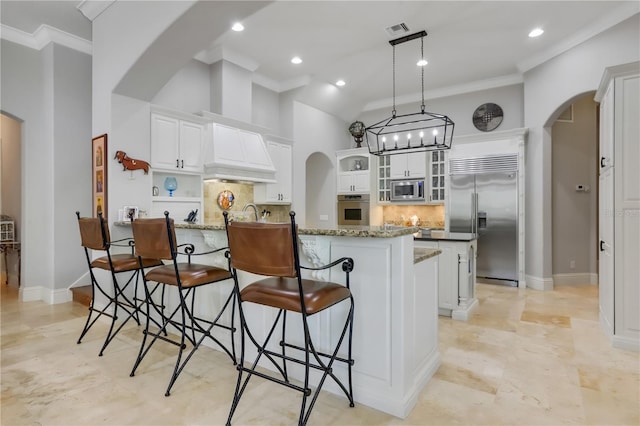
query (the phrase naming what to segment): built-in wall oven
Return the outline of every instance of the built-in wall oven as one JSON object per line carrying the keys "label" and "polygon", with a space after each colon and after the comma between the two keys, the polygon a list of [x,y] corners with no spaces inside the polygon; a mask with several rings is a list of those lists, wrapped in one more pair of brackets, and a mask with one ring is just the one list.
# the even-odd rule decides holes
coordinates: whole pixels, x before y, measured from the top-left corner
{"label": "built-in wall oven", "polygon": [[348,225],[369,226],[369,214],[370,198],[368,194],[359,194],[357,195],[338,195],[337,203],[338,209],[338,225]]}

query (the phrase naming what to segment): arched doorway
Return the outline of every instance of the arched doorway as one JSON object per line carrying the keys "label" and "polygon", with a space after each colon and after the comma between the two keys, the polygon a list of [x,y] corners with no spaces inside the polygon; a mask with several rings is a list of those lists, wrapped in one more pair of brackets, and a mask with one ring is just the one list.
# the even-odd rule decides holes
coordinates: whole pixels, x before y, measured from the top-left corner
{"label": "arched doorway", "polygon": [[598,237],[598,105],[594,100],[594,91],[574,97],[557,109],[550,121],[552,160],[551,199],[552,251],[552,274],[554,285],[567,285],[596,284],[598,271],[597,245]]}
{"label": "arched doorway", "polygon": [[332,162],[324,153],[318,152],[314,152],[307,158],[305,166],[306,181],[305,198],[306,226],[311,227],[321,227],[334,226],[336,223],[335,174],[336,175],[334,166]]}

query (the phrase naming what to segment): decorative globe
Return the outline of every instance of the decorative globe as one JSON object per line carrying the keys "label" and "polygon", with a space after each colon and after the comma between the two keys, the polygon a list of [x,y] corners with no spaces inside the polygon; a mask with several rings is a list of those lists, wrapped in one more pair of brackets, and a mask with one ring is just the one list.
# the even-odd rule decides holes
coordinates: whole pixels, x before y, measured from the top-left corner
{"label": "decorative globe", "polygon": [[349,130],[349,131],[354,138],[355,141],[357,145],[355,146],[360,149],[363,138],[363,137],[365,133],[365,126],[363,122],[359,121],[355,121],[350,125]]}
{"label": "decorative globe", "polygon": [[168,192],[169,190],[169,196],[172,197],[173,195],[173,190],[174,192],[177,188],[177,181],[175,177],[167,177],[164,182],[164,187]]}

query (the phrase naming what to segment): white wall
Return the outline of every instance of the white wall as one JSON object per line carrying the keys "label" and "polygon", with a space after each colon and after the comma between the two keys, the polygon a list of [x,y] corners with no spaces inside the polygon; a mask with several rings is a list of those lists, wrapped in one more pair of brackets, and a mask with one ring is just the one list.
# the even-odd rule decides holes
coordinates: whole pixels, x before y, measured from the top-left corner
{"label": "white wall", "polygon": [[[522,84],[507,86],[474,92],[443,98],[425,100],[425,107],[426,111],[444,114],[453,120],[455,124],[453,144],[456,136],[484,133],[473,126],[472,117],[476,108],[482,104],[489,102],[500,105],[503,110],[504,118],[497,131],[509,130],[523,127],[524,119],[523,105],[524,101],[524,90]],[[365,112],[360,115],[358,119],[364,122],[367,127],[391,116],[392,107]],[[398,105],[396,109],[398,115],[420,112],[420,103]]]}
{"label": "white wall", "polygon": [[91,57],[60,45],[52,45],[53,49],[52,87],[53,135],[52,153],[53,201],[51,208],[40,207],[37,212],[41,215],[53,214],[52,238],[53,242],[53,259],[54,275],[48,280],[53,282],[53,290],[66,289],[79,277],[87,271],[83,255],[78,256],[79,236],[76,210],[87,216],[92,215],[92,209],[84,210],[85,200],[92,199],[91,158],[92,154],[91,139]]}
{"label": "white wall", "polygon": [[[145,175],[142,170],[125,171],[122,166],[113,159],[113,153],[118,150],[124,150],[129,157],[150,161],[150,103],[119,95],[113,95],[112,102],[113,107],[111,137],[109,149],[109,180],[108,197],[109,221],[112,222],[118,218],[118,210],[126,206],[137,206],[141,210],[151,211],[151,174]],[[112,227],[113,238],[120,238],[131,235],[118,235],[117,232],[126,232],[122,228]]]}
{"label": "white wall", "polygon": [[[556,121],[552,127],[552,186],[553,272],[554,282],[575,282],[590,283],[590,274],[597,274],[597,261],[595,249],[597,245],[597,220],[598,216],[597,197],[598,172],[597,105],[593,99],[594,93],[588,93],[573,103],[573,122]],[[575,187],[579,184],[590,187],[589,192],[577,192]]]}
{"label": "white wall", "polygon": [[210,110],[210,71],[208,65],[196,60],[191,60],[171,78],[161,90],[155,95],[151,101],[152,104],[164,106],[173,109],[190,113],[196,113]]}
{"label": "white wall", "polygon": [[251,105],[252,107],[252,87],[251,72],[233,63],[223,60],[221,67],[221,80],[218,85],[211,85],[212,100],[216,95],[221,97],[220,111],[212,111],[227,117],[249,123],[252,118]]}
{"label": "white wall", "polygon": [[335,205],[336,172],[335,174],[336,151],[344,148],[349,136],[347,129],[348,124],[341,119],[299,102],[293,102],[293,121],[294,143],[293,162],[293,207],[297,214],[298,223],[305,224],[307,217],[318,217],[321,211],[311,212],[306,211],[306,194],[308,186],[306,179],[306,166],[307,158],[315,152],[320,152],[326,155],[331,161],[334,171],[328,171],[328,176],[318,194],[318,206]]}
{"label": "white wall", "polygon": [[[22,146],[22,277],[21,300],[43,300],[49,302],[66,301],[69,296],[65,289],[71,284],[71,279],[86,272],[86,265],[80,245],[74,214],[75,210],[91,212],[91,130],[90,126],[91,100],[89,81],[91,73],[91,57],[50,43],[40,51],[2,40],[2,109],[23,121]],[[66,153],[69,157],[55,160]]]}
{"label": "white wall", "polygon": [[256,125],[271,129],[272,129],[272,133],[279,135],[280,129],[279,94],[273,91],[256,84],[253,84],[252,89],[252,117],[251,122]]}
{"label": "white wall", "polygon": [[527,183],[526,192],[527,217],[526,232],[527,236],[526,261],[527,284],[535,288],[546,289],[553,287],[552,274],[552,265],[551,152],[551,133],[549,127],[570,101],[582,94],[596,90],[606,67],[640,60],[640,13],[566,52],[525,73],[524,107],[525,115],[525,127],[530,128],[526,152]]}

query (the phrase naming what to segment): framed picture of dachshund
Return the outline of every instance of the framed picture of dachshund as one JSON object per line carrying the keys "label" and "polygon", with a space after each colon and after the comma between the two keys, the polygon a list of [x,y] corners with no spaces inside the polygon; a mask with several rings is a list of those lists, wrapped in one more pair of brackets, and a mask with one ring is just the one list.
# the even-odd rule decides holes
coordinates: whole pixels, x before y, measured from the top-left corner
{"label": "framed picture of dachshund", "polygon": [[92,139],[92,182],[93,204],[93,216],[97,218],[100,212],[106,220],[108,214],[107,203],[107,133]]}

